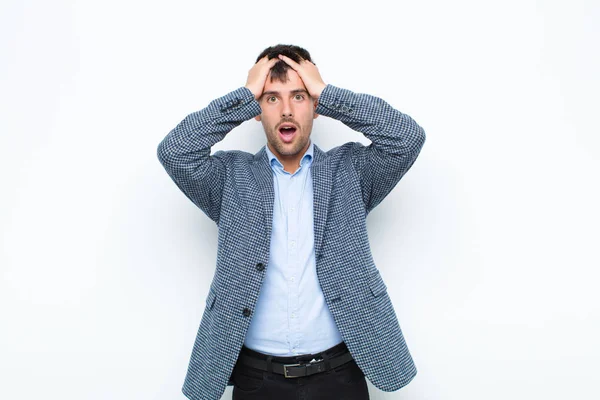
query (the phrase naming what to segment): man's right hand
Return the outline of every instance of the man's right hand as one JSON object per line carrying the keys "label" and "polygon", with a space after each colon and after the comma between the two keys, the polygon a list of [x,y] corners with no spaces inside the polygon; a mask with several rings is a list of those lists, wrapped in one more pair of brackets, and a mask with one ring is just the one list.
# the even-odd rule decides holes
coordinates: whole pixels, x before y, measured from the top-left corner
{"label": "man's right hand", "polygon": [[257,100],[259,99],[262,94],[266,80],[269,75],[271,69],[279,60],[278,58],[268,59],[268,56],[265,56],[256,63],[249,71],[247,81],[245,87],[249,89],[254,95]]}

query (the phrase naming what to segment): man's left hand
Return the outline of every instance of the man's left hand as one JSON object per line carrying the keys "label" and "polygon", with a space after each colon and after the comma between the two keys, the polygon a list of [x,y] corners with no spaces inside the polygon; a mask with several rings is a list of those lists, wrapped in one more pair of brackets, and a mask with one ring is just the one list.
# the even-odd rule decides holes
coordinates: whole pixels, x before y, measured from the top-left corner
{"label": "man's left hand", "polygon": [[286,56],[280,54],[278,57],[296,71],[302,80],[312,98],[316,101],[319,97],[321,93],[326,86],[315,64],[306,60],[302,60],[298,63]]}

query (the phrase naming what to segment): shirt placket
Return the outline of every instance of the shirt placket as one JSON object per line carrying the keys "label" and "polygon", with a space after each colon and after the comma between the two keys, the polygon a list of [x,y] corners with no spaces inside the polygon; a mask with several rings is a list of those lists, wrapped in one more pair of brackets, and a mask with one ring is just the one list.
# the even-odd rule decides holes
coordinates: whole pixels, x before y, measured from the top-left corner
{"label": "shirt placket", "polygon": [[298,173],[289,177],[289,184],[287,190],[286,208],[287,220],[287,257],[288,261],[287,266],[286,277],[288,288],[288,324],[290,332],[290,351],[297,354],[301,338],[299,319],[299,284],[298,279],[300,264],[299,253],[299,220],[298,216],[301,191],[302,174]]}

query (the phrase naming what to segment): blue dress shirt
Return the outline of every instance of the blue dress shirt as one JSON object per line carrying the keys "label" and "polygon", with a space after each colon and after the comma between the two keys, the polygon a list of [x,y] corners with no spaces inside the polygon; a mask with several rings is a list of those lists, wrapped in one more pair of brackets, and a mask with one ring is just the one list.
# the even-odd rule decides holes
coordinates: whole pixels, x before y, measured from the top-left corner
{"label": "blue dress shirt", "polygon": [[255,309],[253,318],[245,339],[245,347],[267,354],[278,356],[287,356],[317,353],[339,344],[342,339],[326,303],[317,277],[314,244],[313,211],[313,192],[311,172],[314,145],[312,141],[301,160],[299,169],[293,174],[286,172],[280,162],[267,146],[266,149],[273,173],[274,195],[273,220],[269,259],[266,273]]}

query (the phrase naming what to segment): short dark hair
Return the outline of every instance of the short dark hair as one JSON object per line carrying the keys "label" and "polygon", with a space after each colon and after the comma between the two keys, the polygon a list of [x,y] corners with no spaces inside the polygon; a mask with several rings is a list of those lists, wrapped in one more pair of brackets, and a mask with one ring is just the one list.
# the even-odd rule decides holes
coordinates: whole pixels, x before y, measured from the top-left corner
{"label": "short dark hair", "polygon": [[[299,63],[302,60],[313,62],[309,53],[307,50],[299,46],[279,44],[278,45],[269,47],[262,51],[260,55],[257,58],[256,62],[266,56],[270,59],[277,58],[279,54],[284,55]],[[270,75],[271,82],[275,79],[285,83],[287,80],[287,72],[290,67],[283,61],[279,61],[272,67]]]}

